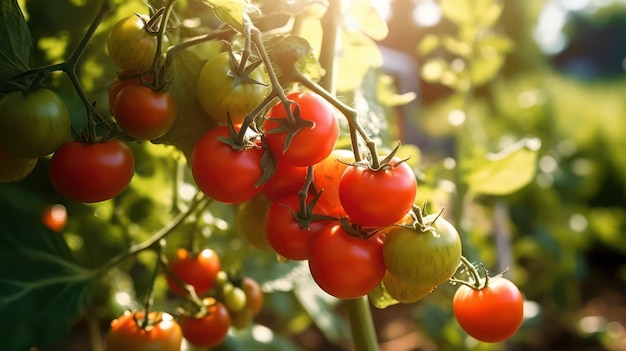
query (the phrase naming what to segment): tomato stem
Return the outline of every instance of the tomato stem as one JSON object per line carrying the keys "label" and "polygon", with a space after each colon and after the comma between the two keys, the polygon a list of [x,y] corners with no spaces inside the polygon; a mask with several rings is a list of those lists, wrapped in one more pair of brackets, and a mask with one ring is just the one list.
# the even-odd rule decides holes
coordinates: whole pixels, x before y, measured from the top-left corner
{"label": "tomato stem", "polygon": [[160,272],[163,265],[159,258],[161,255],[165,246],[165,240],[161,239],[158,244],[156,264],[151,278],[151,284],[149,285],[149,289],[147,293],[144,308],[144,312],[145,314],[140,326],[140,327],[144,329],[149,326],[150,321],[149,317],[150,311],[154,302],[154,287],[158,276]]}
{"label": "tomato stem", "polygon": [[363,351],[379,351],[379,346],[372,317],[367,295],[356,299],[345,300],[348,317],[350,324],[354,350]]}
{"label": "tomato stem", "polygon": [[162,228],[145,241],[129,246],[128,248],[110,259],[106,262],[97,270],[98,274],[102,274],[123,261],[127,258],[137,254],[152,247],[161,240],[178,228],[190,215],[194,213],[199,206],[210,200],[209,198],[205,197],[203,193],[198,192],[192,201],[188,210],[179,214]]}
{"label": "tomato stem", "polygon": [[165,274],[169,277],[180,287],[187,293],[187,297],[200,309],[203,305],[202,301],[197,294],[194,287],[184,281],[170,269],[168,265],[168,261],[166,257],[163,253],[159,253],[159,260],[161,263],[161,268]]}

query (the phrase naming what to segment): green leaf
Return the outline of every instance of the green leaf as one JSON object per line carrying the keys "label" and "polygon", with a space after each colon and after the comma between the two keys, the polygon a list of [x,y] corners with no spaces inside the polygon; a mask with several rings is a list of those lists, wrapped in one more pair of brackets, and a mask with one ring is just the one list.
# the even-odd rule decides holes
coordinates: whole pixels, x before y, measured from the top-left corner
{"label": "green leaf", "polygon": [[12,318],[2,318],[0,325],[0,350],[27,350],[33,346],[44,346],[68,333],[80,314],[90,302],[95,276],[94,272],[76,265],[62,236],[47,229],[38,221],[33,221],[33,216],[8,205],[0,206],[2,229],[0,229],[0,314]]}
{"label": "green leaf", "polygon": [[342,49],[338,59],[337,72],[339,76],[337,80],[337,90],[341,92],[352,91],[360,86],[364,77],[371,68],[376,68],[382,66],[382,55],[377,45],[371,38],[360,32],[355,32],[344,30],[341,35]]}
{"label": "green leaf", "polygon": [[442,12],[443,16],[453,22],[458,24],[462,24],[470,22],[473,20],[473,8],[475,0],[441,0],[440,5]]}
{"label": "green leaf", "polygon": [[0,80],[4,81],[9,78],[30,68],[30,59],[33,43],[33,39],[22,12],[16,0],[3,0],[0,6],[0,36],[2,39],[0,42]]}
{"label": "green leaf", "polygon": [[369,0],[369,4],[364,1],[351,1],[350,4],[349,13],[356,21],[359,25],[359,29],[365,34],[371,38],[378,41],[385,39],[388,34],[388,28],[387,24],[376,7],[375,8]]}
{"label": "green leaf", "polygon": [[282,35],[272,37],[265,41],[266,48],[273,63],[278,66],[278,70],[286,74],[293,68],[297,69],[300,73],[315,81],[319,80],[322,75],[322,70],[320,65],[313,53],[313,50],[307,40],[301,37],[293,35]]}
{"label": "green leaf", "polygon": [[536,173],[538,153],[541,144],[539,139],[523,139],[506,148],[500,152],[495,154],[487,154],[485,159],[476,162],[471,165],[466,176],[466,181],[470,191],[476,194],[493,195],[505,195],[510,194],[522,188],[528,184],[533,180]]}
{"label": "green leaf", "polygon": [[223,22],[238,31],[243,33],[244,16],[258,13],[258,9],[251,4],[248,0],[201,0],[206,4],[212,8],[218,18]]}

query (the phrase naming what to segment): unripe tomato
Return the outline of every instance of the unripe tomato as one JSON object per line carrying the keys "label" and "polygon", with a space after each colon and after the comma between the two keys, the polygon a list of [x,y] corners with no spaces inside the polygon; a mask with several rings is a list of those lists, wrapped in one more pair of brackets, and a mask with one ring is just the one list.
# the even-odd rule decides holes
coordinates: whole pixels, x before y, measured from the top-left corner
{"label": "unripe tomato", "polygon": [[0,101],[0,142],[12,155],[28,158],[36,158],[45,156],[55,151],[64,143],[71,140],[70,121],[68,109],[63,101],[56,93],[48,89],[41,89],[25,95],[22,91],[14,91],[4,96]]}
{"label": "unripe tomato", "polygon": [[523,308],[524,304],[523,297],[516,285],[506,278],[501,277],[490,279],[486,287],[477,289],[464,285],[460,285],[453,298],[453,309],[455,317],[462,329],[477,340],[484,342],[501,342],[513,336],[522,324],[524,312]]}
{"label": "unripe tomato", "polygon": [[236,230],[244,236],[249,244],[255,248],[266,251],[273,251],[272,247],[268,242],[265,229],[265,219],[272,202],[263,195],[260,194],[247,201],[240,204],[236,215],[235,224]]}
{"label": "unripe tomato", "polygon": [[0,183],[13,182],[18,181],[26,177],[33,170],[37,163],[38,159],[36,158],[29,158],[17,156],[6,150],[7,149],[0,144]]}
{"label": "unripe tomato", "polygon": [[394,277],[388,272],[386,272],[383,278],[383,283],[390,296],[399,302],[404,303],[413,303],[418,301],[427,296],[435,290],[437,286],[429,285],[415,285],[406,283]]}
{"label": "unripe tomato", "polygon": [[247,304],[247,297],[243,289],[235,286],[229,282],[222,287],[222,292],[223,302],[226,307],[229,311],[235,312],[239,312],[246,308]]}
{"label": "unripe tomato", "polygon": [[[107,42],[107,46],[109,54],[113,62],[119,67],[123,69],[135,71],[143,71],[147,70],[151,67],[156,54],[157,44],[157,37],[147,32],[142,18],[136,15],[132,15],[117,22],[112,28],[109,34]],[[142,16],[144,20],[148,20],[147,16]]]}
{"label": "unripe tomato", "polygon": [[[440,216],[428,229],[424,231],[401,227],[392,228],[387,234],[383,246],[383,255],[387,269],[393,276],[406,283],[428,287],[435,287],[448,280],[456,271],[460,262],[462,249],[459,234],[451,224]],[[431,222],[437,215],[429,215],[424,218],[425,223]]]}
{"label": "unripe tomato", "polygon": [[[269,92],[268,86],[254,83],[235,78],[233,71],[237,68],[232,68],[228,52],[221,52],[207,60],[200,73],[197,86],[197,96],[200,103],[205,112],[220,124],[225,124],[229,115],[235,125],[242,122],[246,114],[252,111],[266,97]],[[258,67],[247,76],[253,80],[263,83],[267,80],[260,66]],[[239,54],[233,54],[238,62],[241,58]]]}
{"label": "unripe tomato", "polygon": [[111,322],[111,326],[104,340],[104,351],[179,351],[182,343],[182,333],[181,328],[177,322],[169,314],[162,312],[149,312],[148,324],[144,329],[140,324],[144,319],[145,313],[141,312],[127,312]]}

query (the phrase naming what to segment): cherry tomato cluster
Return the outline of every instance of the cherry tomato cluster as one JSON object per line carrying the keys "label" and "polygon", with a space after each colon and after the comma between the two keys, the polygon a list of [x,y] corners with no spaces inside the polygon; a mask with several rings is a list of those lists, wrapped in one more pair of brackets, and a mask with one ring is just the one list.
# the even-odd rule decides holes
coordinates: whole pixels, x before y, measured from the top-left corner
{"label": "cherry tomato cluster", "polygon": [[128,350],[179,350],[183,338],[193,345],[200,347],[213,347],[220,344],[225,339],[230,328],[243,329],[249,326],[254,318],[261,310],[264,296],[260,286],[254,279],[236,274],[230,275],[221,269],[220,259],[216,252],[208,248],[194,254],[183,248],[179,248],[169,260],[165,271],[168,287],[173,294],[186,298],[178,311],[178,319],[164,312],[150,312],[147,320],[143,312],[127,312],[113,321],[105,339],[105,350],[123,351]]}

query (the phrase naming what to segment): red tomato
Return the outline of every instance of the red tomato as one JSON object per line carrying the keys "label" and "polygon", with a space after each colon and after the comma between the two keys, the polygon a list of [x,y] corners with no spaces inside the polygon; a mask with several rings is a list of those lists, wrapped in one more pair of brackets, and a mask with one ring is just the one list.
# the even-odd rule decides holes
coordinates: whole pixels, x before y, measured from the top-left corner
{"label": "red tomato", "polygon": [[502,277],[489,280],[488,285],[482,289],[478,290],[462,284],[453,297],[453,310],[456,319],[465,332],[479,341],[492,343],[504,341],[514,335],[521,325],[523,320],[523,297],[517,286],[508,279]]}
{"label": "red tomato", "polygon": [[340,207],[341,203],[339,197],[339,184],[344,171],[349,166],[345,163],[350,163],[355,161],[354,154],[352,151],[343,149],[337,149],[332,151],[330,155],[314,166],[313,181],[315,187],[318,191],[322,191],[321,198],[325,199],[332,207]]}
{"label": "red tomato", "polygon": [[[201,251],[196,255],[189,254],[189,251],[183,248],[180,248],[176,251],[176,255],[169,261],[169,268],[175,275],[188,284],[192,285],[195,289],[197,295],[201,295],[210,290],[213,286],[217,274],[221,268],[221,263],[219,257],[215,251],[211,249],[205,249]],[[182,296],[188,293],[181,287],[170,277],[166,276],[169,288],[174,292]]]}
{"label": "red tomato", "polygon": [[[273,133],[272,131],[284,125],[287,114],[282,104],[274,105],[269,114],[269,118],[264,122],[265,138],[269,148],[278,159],[296,166],[309,166],[320,162],[330,154],[334,148],[339,134],[339,126],[335,116],[333,108],[328,102],[318,95],[310,92],[288,94],[288,98],[298,104],[300,111],[300,117],[304,120],[313,122],[313,126],[302,128],[297,132],[286,150],[285,145],[288,133],[282,132]],[[295,110],[296,106],[292,104],[291,109]]]}
{"label": "red tomato", "polygon": [[[298,213],[300,201],[298,194],[287,195],[276,200],[270,207],[265,220],[265,231],[268,241],[274,250],[280,255],[291,260],[306,260],[309,256],[309,243],[314,234],[330,223],[329,221],[312,221],[307,229],[303,229],[291,213]],[[319,204],[315,205],[313,212],[319,214],[324,213]],[[307,196],[307,201],[309,204],[313,197]]]}
{"label": "red tomato", "polygon": [[342,206],[353,223],[368,227],[383,227],[395,223],[408,213],[414,204],[417,188],[416,178],[411,168],[404,162],[398,164],[393,161],[390,165],[375,171],[365,167],[355,166],[348,167],[343,174],[339,186],[339,194]]}
{"label": "red tomato", "polygon": [[142,78],[148,82],[152,82],[152,78],[150,75],[146,75],[139,77],[128,79],[120,79],[120,76],[129,76],[133,74],[133,71],[125,70],[118,75],[116,75],[114,79],[109,86],[108,90],[109,94],[109,98],[108,101],[110,110],[112,111],[117,96],[122,89],[123,88],[129,85],[142,85],[141,80]]}
{"label": "red tomato", "polygon": [[223,142],[218,138],[227,138],[229,135],[227,126],[219,126],[207,132],[196,144],[192,153],[191,162],[192,175],[199,188],[208,196],[218,201],[232,204],[241,203],[250,199],[262,191],[264,185],[254,186],[262,174],[261,161],[263,149],[253,146],[240,150],[235,150],[229,145]]}
{"label": "red tomato", "polygon": [[49,167],[49,176],[52,184],[56,191],[65,197],[74,200],[89,203],[107,200],[116,196],[126,189],[134,174],[134,159],[131,150],[121,141],[117,139],[111,139],[102,143],[94,143],[70,142],[63,145],[52,156]]}
{"label": "red tomato", "polygon": [[173,126],[176,119],[176,113],[177,113],[175,101],[171,94],[167,92],[158,92],[153,90],[149,87],[131,82],[121,88],[115,99],[113,106],[113,113],[117,122],[125,133],[134,138],[141,140],[152,140],[160,137],[167,133]]}
{"label": "red tomato", "polygon": [[67,212],[66,207],[61,204],[54,204],[56,205],[46,206],[42,211],[42,221],[46,227],[53,231],[58,232],[64,229],[67,222]]}
{"label": "red tomato", "polygon": [[309,250],[309,266],[312,276],[319,286],[330,295],[344,299],[354,299],[365,295],[379,284],[383,278],[386,271],[382,254],[382,241],[376,236],[365,239],[349,235],[339,224],[327,226],[318,232],[311,240]]}
{"label": "red tomato", "polygon": [[144,320],[145,313],[141,312],[127,312],[111,322],[110,329],[107,334],[104,341],[104,351],[179,351],[182,343],[182,333],[181,328],[177,322],[169,314],[162,312],[150,312],[149,315],[148,325],[144,328],[140,325]]}
{"label": "red tomato", "polygon": [[192,316],[181,316],[180,323],[184,338],[190,343],[196,346],[203,347],[213,347],[219,344],[226,338],[230,323],[230,317],[227,308],[221,303],[212,298],[207,298],[202,301],[207,307],[207,313],[203,316],[197,318]]}
{"label": "red tomato", "polygon": [[297,194],[301,189],[305,183],[306,180],[308,167],[295,166],[278,160],[276,171],[266,183],[262,192],[267,198],[273,201],[284,195]]}

